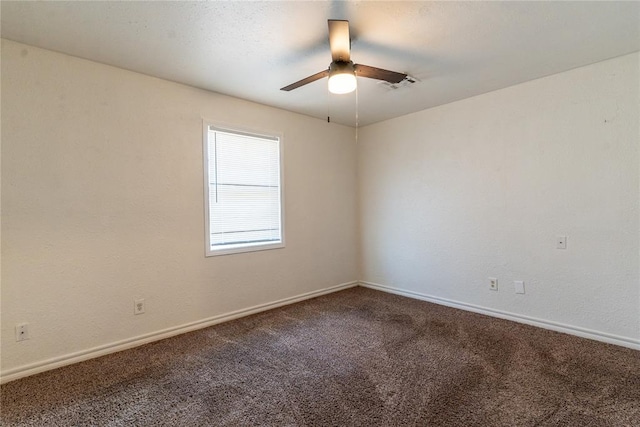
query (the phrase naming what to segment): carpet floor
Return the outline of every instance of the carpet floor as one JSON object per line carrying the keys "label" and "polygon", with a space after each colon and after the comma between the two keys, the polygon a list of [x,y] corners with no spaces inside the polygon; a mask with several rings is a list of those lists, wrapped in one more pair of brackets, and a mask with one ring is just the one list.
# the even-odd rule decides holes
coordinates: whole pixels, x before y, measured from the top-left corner
{"label": "carpet floor", "polygon": [[0,387],[1,401],[0,426],[466,426],[640,426],[640,352],[363,288],[354,288],[226,323],[132,349],[7,383]]}

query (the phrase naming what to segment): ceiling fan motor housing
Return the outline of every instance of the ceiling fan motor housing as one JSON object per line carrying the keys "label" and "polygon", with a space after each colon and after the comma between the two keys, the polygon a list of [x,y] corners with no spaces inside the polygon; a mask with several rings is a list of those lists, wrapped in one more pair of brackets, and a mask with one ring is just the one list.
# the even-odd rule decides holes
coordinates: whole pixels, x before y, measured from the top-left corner
{"label": "ceiling fan motor housing", "polygon": [[330,64],[329,69],[330,75],[348,73],[354,74],[355,72],[354,63],[351,61],[334,61]]}

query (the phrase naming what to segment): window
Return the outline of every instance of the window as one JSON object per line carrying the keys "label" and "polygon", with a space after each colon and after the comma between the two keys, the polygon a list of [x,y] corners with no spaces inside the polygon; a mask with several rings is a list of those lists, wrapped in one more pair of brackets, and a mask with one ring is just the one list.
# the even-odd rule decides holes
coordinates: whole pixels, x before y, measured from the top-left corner
{"label": "window", "polygon": [[206,238],[206,255],[211,256],[284,247],[282,204],[281,167],[281,137],[228,129],[204,123]]}

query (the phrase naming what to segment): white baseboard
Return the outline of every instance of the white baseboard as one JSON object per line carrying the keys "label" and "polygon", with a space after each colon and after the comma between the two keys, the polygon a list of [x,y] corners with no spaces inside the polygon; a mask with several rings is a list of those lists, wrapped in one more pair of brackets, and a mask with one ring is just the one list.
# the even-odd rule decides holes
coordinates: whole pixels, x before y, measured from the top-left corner
{"label": "white baseboard", "polygon": [[640,340],[619,336],[598,331],[564,324],[556,322],[489,308],[419,293],[394,287],[386,286],[370,282],[360,281],[358,285],[376,290],[408,297],[481,314],[513,321],[568,334],[638,350],[640,350]]}
{"label": "white baseboard", "polygon": [[250,315],[342,290],[357,286],[358,282],[354,281],[327,288],[247,308],[216,316],[127,339],[53,358],[7,370],[0,373],[0,383],[4,383],[64,366],[95,358],[171,337]]}

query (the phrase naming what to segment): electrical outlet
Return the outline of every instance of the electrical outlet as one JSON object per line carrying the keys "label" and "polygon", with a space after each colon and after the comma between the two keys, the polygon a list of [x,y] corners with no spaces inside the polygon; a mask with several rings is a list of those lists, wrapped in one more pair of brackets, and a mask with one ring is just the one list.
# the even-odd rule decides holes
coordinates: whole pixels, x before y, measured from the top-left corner
{"label": "electrical outlet", "polygon": [[16,338],[17,342],[26,340],[30,339],[28,326],[30,325],[27,323],[23,323],[21,324],[17,324],[15,328]]}
{"label": "electrical outlet", "polygon": [[497,278],[488,278],[489,282],[489,288],[490,290],[497,291],[498,289],[498,282]]}
{"label": "electrical outlet", "polygon": [[144,314],[145,312],[145,300],[143,299],[136,299],[138,300],[134,300],[134,315]]}

